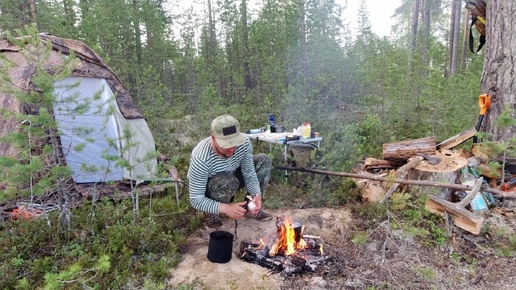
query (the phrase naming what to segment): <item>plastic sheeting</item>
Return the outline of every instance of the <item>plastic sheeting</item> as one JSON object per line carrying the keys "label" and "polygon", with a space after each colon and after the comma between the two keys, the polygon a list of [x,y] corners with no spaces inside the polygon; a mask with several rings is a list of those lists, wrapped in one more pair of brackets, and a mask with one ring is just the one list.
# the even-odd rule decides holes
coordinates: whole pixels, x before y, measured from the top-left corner
{"label": "plastic sheeting", "polygon": [[[157,163],[156,158],[148,158],[155,150],[154,140],[145,120],[141,119],[127,120],[122,116],[112,91],[105,79],[69,77],[54,84],[56,99],[54,110],[61,140],[62,150],[65,155],[67,164],[73,170],[73,178],[76,183],[115,181],[126,179],[139,179],[150,178],[154,175]],[[120,164],[123,160],[128,161],[130,165],[125,167]]]}

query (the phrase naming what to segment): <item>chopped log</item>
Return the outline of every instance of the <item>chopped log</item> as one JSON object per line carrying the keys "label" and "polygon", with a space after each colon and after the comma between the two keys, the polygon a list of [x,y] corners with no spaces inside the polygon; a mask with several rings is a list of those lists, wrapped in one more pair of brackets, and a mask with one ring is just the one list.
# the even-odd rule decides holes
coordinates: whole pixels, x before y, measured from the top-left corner
{"label": "chopped log", "polygon": [[375,180],[368,180],[364,182],[356,185],[360,188],[363,203],[364,202],[372,203],[379,202],[383,197],[386,189],[384,186],[384,182],[379,181]]}
{"label": "chopped log", "polygon": [[496,154],[494,151],[493,147],[494,147],[492,144],[490,145],[482,143],[476,143],[478,144],[473,144],[472,148],[471,146],[471,151],[474,156],[478,158],[483,162],[486,163],[493,158]]}
{"label": "chopped log", "polygon": [[387,160],[372,158],[366,158],[364,161],[363,170],[380,169],[386,169],[397,168],[400,166],[399,162]]}
{"label": "chopped log", "polygon": [[281,271],[285,274],[292,274],[301,273],[307,270],[314,270],[320,263],[325,261],[327,259],[322,256],[322,246],[315,241],[307,238],[307,247],[301,249],[297,249],[296,253],[289,255],[280,255],[276,253],[272,256],[267,255],[269,252],[268,248],[260,244],[254,244],[243,241],[240,245],[240,259],[253,263],[277,272]]}
{"label": "chopped log", "polygon": [[454,148],[455,147],[461,144],[469,139],[473,137],[477,134],[477,130],[474,128],[470,128],[472,129],[467,130],[449,138],[444,141],[439,143],[436,147],[441,150]]}
{"label": "chopped log", "polygon": [[488,164],[482,163],[478,165],[478,170],[481,175],[487,178],[496,180],[498,178],[502,175],[502,170],[499,168],[492,168],[487,165]]}
{"label": "chopped log", "polygon": [[280,242],[279,240],[276,240],[272,246],[271,247],[269,251],[269,256],[273,257],[274,256],[277,254]]}
{"label": "chopped log", "polygon": [[432,155],[436,153],[436,141],[435,137],[430,137],[421,139],[409,140],[392,143],[387,143],[383,144],[383,159],[388,160],[406,160],[418,154],[418,153]]}
{"label": "chopped log", "polygon": [[[409,171],[420,163],[420,162],[424,160],[424,157],[420,156],[416,156],[409,162],[403,166],[398,169],[396,173],[398,179],[403,179],[407,176]],[[398,188],[400,184],[399,182],[395,182],[389,189],[385,194],[380,203],[383,204],[392,194]]]}
{"label": "chopped log", "polygon": [[[455,156],[435,155],[441,159],[440,163],[433,165],[429,163],[425,160],[421,162],[410,171],[408,175],[408,179],[415,180],[437,181],[451,183],[457,183],[460,178],[460,170],[466,166],[467,166],[467,159],[459,156]],[[419,186],[410,186],[410,190],[424,192],[432,195],[436,195],[445,200],[451,200],[451,197],[454,190],[453,188],[443,188],[437,191]]]}
{"label": "chopped log", "polygon": [[425,209],[431,212],[445,217],[447,213],[451,214],[455,225],[465,230],[474,234],[479,234],[484,220],[484,218],[473,213],[465,209],[465,207],[476,195],[480,190],[482,183],[482,178],[479,178],[475,183],[471,191],[460,203],[452,203],[434,196],[430,196],[425,205]]}

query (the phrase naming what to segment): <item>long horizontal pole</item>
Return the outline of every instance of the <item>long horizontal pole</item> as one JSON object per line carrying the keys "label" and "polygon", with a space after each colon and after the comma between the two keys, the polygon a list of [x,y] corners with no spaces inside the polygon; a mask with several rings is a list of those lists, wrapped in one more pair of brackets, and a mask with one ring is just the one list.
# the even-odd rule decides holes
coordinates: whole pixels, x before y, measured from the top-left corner
{"label": "long horizontal pole", "polygon": [[[395,183],[410,184],[415,185],[428,186],[450,188],[460,190],[471,191],[474,187],[460,184],[447,183],[430,181],[413,180],[383,177],[368,173],[362,174],[351,173],[331,171],[314,169],[310,168],[296,167],[274,166],[281,170],[295,171],[309,173],[320,174],[344,177],[359,178],[369,179],[379,181],[389,181]],[[494,195],[506,198],[512,198],[516,199],[516,192],[505,192],[498,189],[493,188],[489,187],[485,188],[483,187],[481,191],[493,193]]]}

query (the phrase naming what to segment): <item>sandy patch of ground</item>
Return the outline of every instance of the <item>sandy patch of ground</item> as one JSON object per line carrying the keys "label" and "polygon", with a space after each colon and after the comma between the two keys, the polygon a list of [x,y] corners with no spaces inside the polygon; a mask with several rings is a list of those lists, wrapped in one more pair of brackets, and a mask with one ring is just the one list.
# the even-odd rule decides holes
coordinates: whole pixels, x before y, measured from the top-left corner
{"label": "sandy patch of ground", "polygon": [[[171,271],[173,277],[169,282],[169,287],[177,288],[181,285],[188,285],[195,281],[208,289],[282,289],[283,277],[279,274],[268,275],[266,268],[241,260],[238,256],[241,241],[257,243],[262,238],[274,238],[276,232],[275,219],[265,222],[260,222],[250,219],[243,219],[238,221],[236,231],[236,236],[233,242],[233,253],[232,258],[228,263],[220,264],[209,261],[207,257],[209,240],[209,234],[214,229],[203,228],[192,234],[187,240],[187,246],[182,250],[183,261]],[[290,217],[294,216],[300,219],[306,227],[305,234],[317,235],[322,237],[323,244],[327,243],[332,244],[338,243],[344,236],[351,219],[349,211],[345,209],[334,209],[322,208],[320,209],[301,209],[293,211],[269,211],[276,217]],[[235,234],[235,221],[226,221],[220,229]],[[313,289],[317,289],[318,285],[324,285],[319,276],[312,278]]]}

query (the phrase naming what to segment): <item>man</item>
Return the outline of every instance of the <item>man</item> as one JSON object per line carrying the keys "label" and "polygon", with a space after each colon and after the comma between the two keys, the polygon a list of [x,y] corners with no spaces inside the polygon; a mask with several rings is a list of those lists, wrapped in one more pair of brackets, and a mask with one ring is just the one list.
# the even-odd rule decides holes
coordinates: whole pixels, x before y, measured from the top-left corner
{"label": "man", "polygon": [[[266,154],[252,154],[252,145],[250,139],[240,132],[240,125],[237,119],[229,115],[222,115],[213,120],[211,124],[211,136],[203,140],[193,149],[188,173],[190,202],[194,208],[205,213],[206,225],[212,228],[216,228],[222,226],[221,213],[232,219],[239,219],[245,216],[263,221],[269,220],[273,217],[262,210],[263,192],[270,178],[271,160]],[[236,192],[245,187],[255,206],[247,208],[245,201],[232,203]]]}

